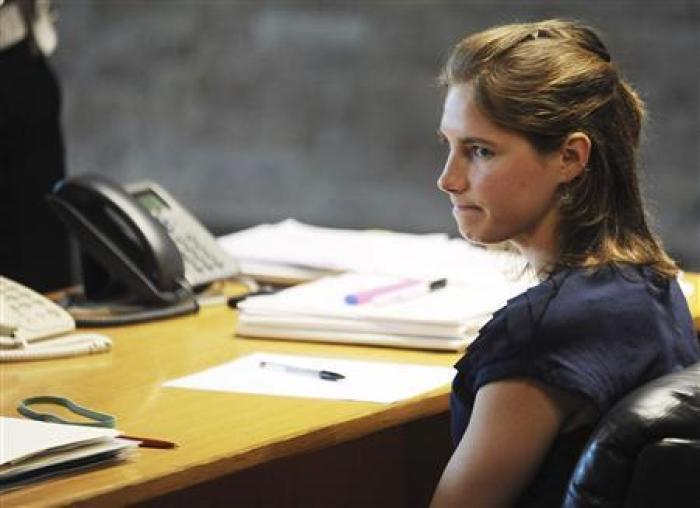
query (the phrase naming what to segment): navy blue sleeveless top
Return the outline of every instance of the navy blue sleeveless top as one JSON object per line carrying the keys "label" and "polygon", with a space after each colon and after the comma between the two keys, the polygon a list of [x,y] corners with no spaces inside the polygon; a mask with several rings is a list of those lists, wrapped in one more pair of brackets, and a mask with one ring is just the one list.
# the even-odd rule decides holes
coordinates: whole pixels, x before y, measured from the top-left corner
{"label": "navy blue sleeveless top", "polygon": [[[676,280],[663,280],[647,267],[620,265],[593,269],[578,268],[559,271],[546,280],[507,302],[480,331],[478,336],[455,366],[458,372],[453,382],[451,400],[452,437],[455,444],[459,442],[468,424],[476,393],[485,383],[508,378],[525,377],[585,396],[594,403],[601,415],[628,392],[650,380],[692,364],[700,359],[700,348],[687,303]],[[593,427],[588,426],[559,435],[545,459],[536,478],[520,499],[518,506],[559,506],[573,469]]]}

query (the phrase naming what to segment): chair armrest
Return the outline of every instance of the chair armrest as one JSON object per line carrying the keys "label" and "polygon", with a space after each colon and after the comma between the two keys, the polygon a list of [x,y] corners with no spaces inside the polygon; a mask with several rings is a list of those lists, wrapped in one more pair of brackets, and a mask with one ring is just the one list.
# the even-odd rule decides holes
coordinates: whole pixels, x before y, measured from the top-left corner
{"label": "chair armrest", "polygon": [[648,445],[644,447],[637,458],[625,505],[630,508],[663,507],[669,506],[686,507],[700,507],[700,483],[697,470],[700,463],[700,440],[667,438]]}

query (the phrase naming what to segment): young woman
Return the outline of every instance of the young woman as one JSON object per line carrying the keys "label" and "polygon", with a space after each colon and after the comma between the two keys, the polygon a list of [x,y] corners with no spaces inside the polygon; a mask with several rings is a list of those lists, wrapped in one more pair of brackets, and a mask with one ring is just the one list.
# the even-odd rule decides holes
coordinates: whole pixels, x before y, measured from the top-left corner
{"label": "young woman", "polygon": [[636,162],[644,106],[633,89],[622,79],[605,46],[593,30],[575,22],[550,20],[542,22],[501,26],[466,38],[456,46],[440,78],[447,90],[439,134],[450,150],[437,186],[449,196],[461,235],[483,245],[508,241],[521,252],[542,282],[509,301],[485,326],[456,367],[451,406],[455,450],[434,494],[433,506],[559,506],[569,477],[589,434],[600,417],[626,393],[652,379],[700,360],[698,342],[686,303],[675,278],[677,269],[647,225],[639,190]]}

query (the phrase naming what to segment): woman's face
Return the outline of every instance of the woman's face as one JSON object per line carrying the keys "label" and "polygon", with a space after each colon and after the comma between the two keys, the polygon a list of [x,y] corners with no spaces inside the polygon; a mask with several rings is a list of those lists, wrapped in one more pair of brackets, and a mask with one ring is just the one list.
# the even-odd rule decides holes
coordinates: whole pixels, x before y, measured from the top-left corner
{"label": "woman's face", "polygon": [[554,232],[559,218],[557,189],[560,182],[560,164],[558,154],[544,155],[537,153],[527,139],[516,133],[502,129],[482,114],[474,102],[471,84],[460,84],[449,88],[445,101],[439,132],[450,148],[444,168],[438,180],[438,187],[449,195],[455,217],[461,234],[471,241],[488,244],[512,240],[518,247],[542,249],[552,252],[555,247]]}

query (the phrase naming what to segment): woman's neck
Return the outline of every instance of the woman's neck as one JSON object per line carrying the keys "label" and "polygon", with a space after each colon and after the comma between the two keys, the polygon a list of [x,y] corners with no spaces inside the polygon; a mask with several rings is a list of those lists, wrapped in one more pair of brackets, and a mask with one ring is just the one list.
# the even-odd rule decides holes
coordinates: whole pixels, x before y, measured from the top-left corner
{"label": "woman's neck", "polygon": [[550,244],[544,245],[518,242],[514,240],[514,244],[525,259],[531,268],[540,280],[546,279],[554,270],[557,264],[557,253],[556,246]]}
{"label": "woman's neck", "polygon": [[520,252],[537,275],[542,280],[548,277],[556,267],[559,259],[559,238],[557,234],[560,219],[559,214],[556,208],[552,208],[549,212],[528,231],[524,232],[516,237],[512,238],[512,242]]}

